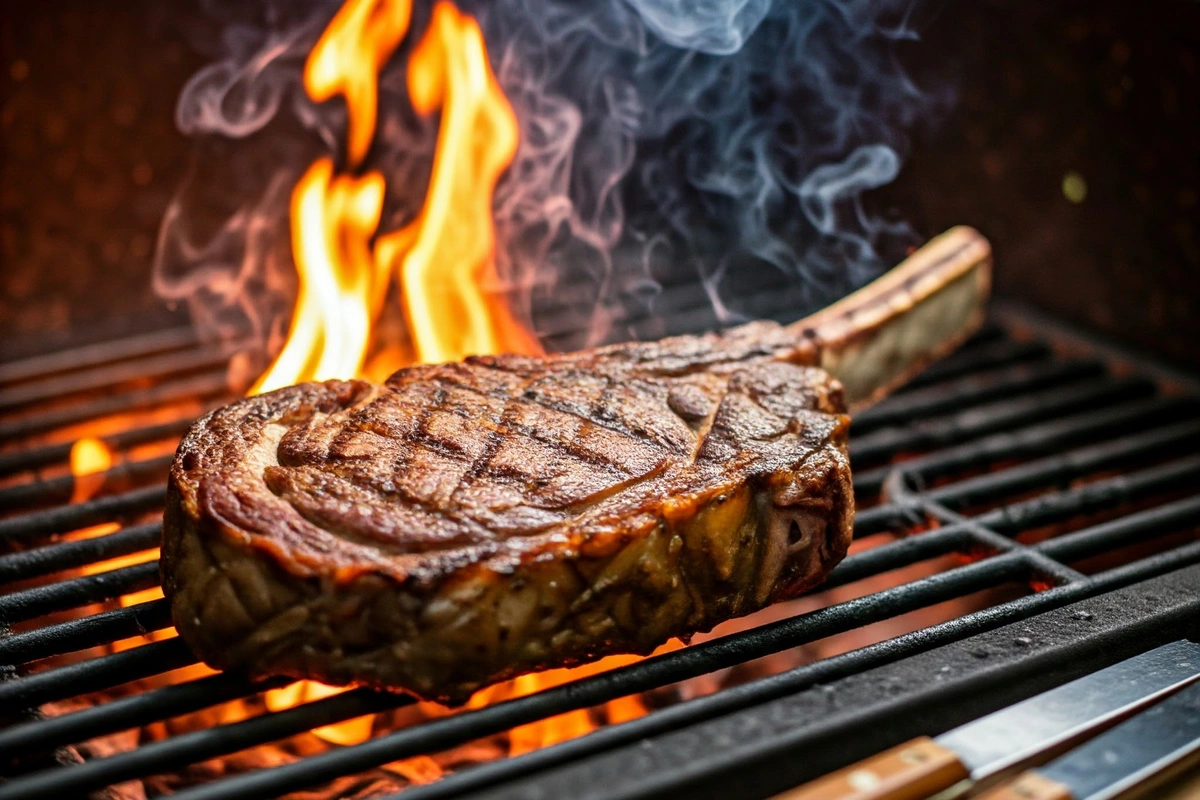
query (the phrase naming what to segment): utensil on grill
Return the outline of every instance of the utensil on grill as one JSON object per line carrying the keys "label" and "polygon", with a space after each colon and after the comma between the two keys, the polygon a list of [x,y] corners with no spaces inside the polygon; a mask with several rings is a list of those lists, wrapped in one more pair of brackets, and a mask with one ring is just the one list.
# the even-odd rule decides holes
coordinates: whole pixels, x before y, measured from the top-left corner
{"label": "utensil on grill", "polygon": [[979,800],[1114,800],[1136,789],[1138,797],[1150,797],[1148,784],[1156,785],[1200,759],[1200,685],[1193,685],[1146,709],[1044,766],[1025,772],[1016,779],[983,794]]}
{"label": "utensil on grill", "polygon": [[[952,730],[936,738],[920,737],[778,796],[775,800],[918,800],[962,784],[962,790],[1049,757],[1065,747],[1106,728],[1200,678],[1200,644],[1181,640],[1161,647],[1076,680]],[[1005,800],[1022,797],[1018,794],[1005,796]]]}

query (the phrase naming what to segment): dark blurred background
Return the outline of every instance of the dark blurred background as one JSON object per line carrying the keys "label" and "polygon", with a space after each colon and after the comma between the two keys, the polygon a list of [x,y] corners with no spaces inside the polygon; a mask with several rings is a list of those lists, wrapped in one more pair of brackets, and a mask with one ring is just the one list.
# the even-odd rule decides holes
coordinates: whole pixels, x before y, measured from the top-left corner
{"label": "dark blurred background", "polygon": [[[958,106],[936,134],[920,134],[898,183],[885,195],[927,234],[963,222],[985,231],[996,247],[998,292],[1181,364],[1200,369],[1200,97],[1200,3],[1190,0],[1022,2],[948,0],[927,25],[918,61],[954,72],[960,82]],[[175,129],[172,111],[181,86],[205,61],[180,33],[200,17],[188,3],[51,1],[7,7],[0,27],[0,356],[45,349],[72,338],[117,335],[182,319],[153,295],[149,275],[159,220],[187,165],[190,145]]]}

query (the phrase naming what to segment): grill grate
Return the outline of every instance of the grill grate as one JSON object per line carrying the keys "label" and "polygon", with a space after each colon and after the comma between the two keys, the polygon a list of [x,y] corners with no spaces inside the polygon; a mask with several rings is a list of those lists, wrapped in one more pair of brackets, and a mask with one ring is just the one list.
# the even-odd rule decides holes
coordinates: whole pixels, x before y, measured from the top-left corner
{"label": "grill grate", "polygon": [[[851,448],[860,503],[854,535],[867,546],[848,557],[802,612],[518,699],[423,722],[361,743],[182,790],[180,798],[268,798],[414,756],[434,753],[560,713],[654,690],[953,600],[993,592],[998,598],[945,622],[893,634],[876,644],[696,698],[543,750],[482,764],[405,791],[404,798],[442,798],[466,794],[801,691],[814,683],[852,674],[1200,563],[1200,399],[1094,353],[1070,352],[997,325],[853,422]],[[197,662],[176,638],[100,655],[79,652],[171,626],[166,601],[159,599],[64,620],[53,616],[159,585],[154,561],[85,576],[68,571],[156,546],[168,455],[129,459],[105,472],[96,498],[66,505],[77,483],[63,468],[70,442],[53,439],[54,430],[105,415],[185,400],[191,414],[232,397],[212,372],[214,352],[176,333],[87,348],[71,360],[56,356],[0,365],[0,388],[16,392],[0,405],[0,512],[0,641],[0,664],[13,665],[0,685],[0,709],[33,708],[151,677]],[[0,785],[0,799],[77,795],[124,781],[169,772],[325,725],[412,704],[406,697],[356,690],[279,711],[142,744],[135,750],[24,774]],[[143,690],[53,718],[29,714],[0,730],[0,752],[10,761],[193,712],[291,683],[221,674]],[[134,422],[100,437],[118,450],[178,438],[181,421],[144,423]],[[896,585],[885,585],[891,572],[934,561],[941,569]],[[112,521],[124,527],[94,538],[60,541],[61,534]],[[39,418],[35,407],[64,388],[73,393]],[[176,395],[181,384],[204,389]]]}

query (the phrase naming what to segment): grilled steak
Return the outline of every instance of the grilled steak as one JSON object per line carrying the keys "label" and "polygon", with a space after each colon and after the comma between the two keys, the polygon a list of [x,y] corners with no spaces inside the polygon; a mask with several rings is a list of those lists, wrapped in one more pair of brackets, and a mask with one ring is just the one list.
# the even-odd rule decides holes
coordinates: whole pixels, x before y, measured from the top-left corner
{"label": "grilled steak", "polygon": [[816,586],[845,554],[852,534],[853,498],[846,446],[846,391],[818,364],[839,365],[855,400],[893,382],[965,335],[974,326],[987,285],[987,246],[975,233],[958,228],[927,247],[874,289],[789,328],[758,322],[728,332],[543,357],[496,356],[400,370],[382,385],[342,380],[298,385],[235,403],[201,418],[182,441],[170,477],[162,559],[164,584],[180,635],[212,666],[396,689],[455,704],[489,683],[537,669],[577,664],[611,653],[647,653],[673,635],[683,637]]}

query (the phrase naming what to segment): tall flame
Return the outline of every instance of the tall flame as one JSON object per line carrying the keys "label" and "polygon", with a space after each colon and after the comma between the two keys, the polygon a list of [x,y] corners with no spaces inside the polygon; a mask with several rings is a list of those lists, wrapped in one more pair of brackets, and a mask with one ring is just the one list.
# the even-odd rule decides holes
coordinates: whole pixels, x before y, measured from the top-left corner
{"label": "tall flame", "polygon": [[380,239],[378,253],[398,263],[406,317],[418,360],[428,363],[455,360],[467,355],[501,352],[538,352],[537,341],[512,319],[505,304],[489,299],[487,292],[498,288],[493,261],[495,238],[492,220],[492,200],[496,182],[515,154],[518,143],[518,122],[488,63],[482,33],[476,21],[447,2],[437,3],[427,32],[410,57],[407,84],[414,108],[424,116],[443,108],[430,186],[422,212],[412,225]]}
{"label": "tall flame", "polygon": [[348,111],[347,156],[351,166],[360,165],[373,139],[377,113],[378,75],[407,33],[411,16],[411,0],[348,0],[334,17],[311,52],[305,66],[304,79],[306,91],[313,100],[321,102],[340,94],[344,96]]}
{"label": "tall flame", "polygon": [[375,260],[368,244],[381,215],[384,185],[382,176],[373,172],[360,177],[333,175],[333,161],[326,157],[314,162],[293,190],[291,210],[293,247],[299,279],[299,291],[286,344],[266,373],[256,383],[250,393],[260,393],[305,380],[355,376],[361,372],[370,343],[371,321],[378,312],[387,284],[386,273]]}
{"label": "tall flame", "polygon": [[[296,185],[291,200],[292,245],[299,278],[298,296],[286,345],[250,392],[262,392],[301,381],[361,375],[392,275],[396,276],[415,359],[428,363],[498,352],[539,353],[539,343],[513,317],[499,293],[491,206],[496,183],[515,155],[518,144],[518,122],[489,65],[482,33],[476,21],[446,0],[436,3],[428,28],[408,59],[407,82],[413,108],[423,116],[441,112],[431,179],[420,212],[412,223],[396,231],[379,233],[386,178],[377,171],[360,169],[372,142],[377,117],[378,73],[404,38],[410,21],[411,0],[346,0],[312,51],[304,69],[305,90],[317,102],[341,95],[348,107],[346,167],[357,172],[337,173],[332,158],[317,159]],[[596,727],[585,709],[521,727],[510,733],[510,752],[518,753],[584,734]],[[477,693],[469,708],[514,697],[629,662],[635,657],[613,657],[584,668],[531,675]],[[341,691],[310,680],[266,693],[266,706],[277,711]],[[318,737],[347,745],[369,738],[374,718],[368,716],[314,730]],[[621,721],[646,713],[639,698],[624,698],[605,709],[609,721]],[[438,767],[427,760],[390,765],[405,774],[420,774],[424,780]]]}
{"label": "tall flame", "polygon": [[[299,279],[298,297],[285,347],[251,389],[253,394],[302,381],[361,375],[392,272],[396,272],[416,359],[425,362],[455,360],[468,355],[511,351],[538,352],[537,342],[514,319],[499,294],[494,264],[495,239],[491,207],[496,182],[515,154],[518,141],[517,120],[488,63],[481,30],[475,20],[444,0],[435,6],[429,27],[409,58],[408,86],[415,111],[426,116],[442,111],[432,175],[422,210],[415,221],[402,229],[377,236],[386,180],[379,171],[336,175],[332,158],[318,158],[296,185],[291,200],[292,245]],[[347,166],[357,169],[369,150],[377,118],[378,72],[401,42],[410,22],[412,0],[348,0],[331,21],[305,63],[305,90],[317,102],[342,94],[348,109]]]}

